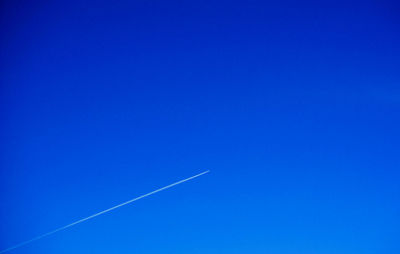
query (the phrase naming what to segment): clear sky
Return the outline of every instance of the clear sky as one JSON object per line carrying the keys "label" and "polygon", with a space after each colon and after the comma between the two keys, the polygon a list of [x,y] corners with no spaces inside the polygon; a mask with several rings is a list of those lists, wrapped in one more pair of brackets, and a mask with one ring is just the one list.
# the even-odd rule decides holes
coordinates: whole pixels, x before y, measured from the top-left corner
{"label": "clear sky", "polygon": [[4,249],[160,187],[207,170],[212,172],[198,178],[15,250],[14,254],[125,253],[155,254],[162,253],[187,254],[395,254],[399,253],[400,219],[400,6],[393,1],[160,1],[145,0],[125,1],[26,1],[10,0],[1,2],[0,81],[0,249]]}

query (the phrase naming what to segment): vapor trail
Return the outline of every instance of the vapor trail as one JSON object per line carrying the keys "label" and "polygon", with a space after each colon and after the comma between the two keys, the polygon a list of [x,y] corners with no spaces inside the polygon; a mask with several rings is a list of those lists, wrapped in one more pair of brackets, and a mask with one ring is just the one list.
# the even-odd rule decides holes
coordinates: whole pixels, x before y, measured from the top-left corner
{"label": "vapor trail", "polygon": [[32,242],[36,241],[40,239],[53,234],[60,231],[93,218],[105,213],[109,212],[120,207],[121,207],[138,200],[156,193],[167,189],[187,181],[191,180],[207,173],[211,171],[208,170],[198,174],[190,177],[171,184],[153,191],[148,193],[132,199],[120,204],[87,217],[67,225],[54,230],[44,234],[38,236],[29,240],[25,241],[13,246],[3,250],[0,253],[4,253],[20,247]]}

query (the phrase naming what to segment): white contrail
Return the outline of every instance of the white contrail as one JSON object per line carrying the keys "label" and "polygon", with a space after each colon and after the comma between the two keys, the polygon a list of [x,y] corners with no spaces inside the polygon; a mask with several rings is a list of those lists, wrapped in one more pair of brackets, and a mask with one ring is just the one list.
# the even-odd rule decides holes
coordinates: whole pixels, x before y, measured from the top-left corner
{"label": "white contrail", "polygon": [[25,241],[13,246],[3,250],[0,253],[4,253],[22,246],[40,239],[55,233],[59,231],[63,230],[80,223],[98,216],[105,213],[109,212],[115,209],[123,206],[143,198],[164,190],[165,190],[174,186],[190,180],[210,172],[209,170],[208,170],[201,173],[179,181],[158,189],[130,200],[115,206],[82,219],[67,225],[59,228],[47,233],[41,235],[29,240]]}

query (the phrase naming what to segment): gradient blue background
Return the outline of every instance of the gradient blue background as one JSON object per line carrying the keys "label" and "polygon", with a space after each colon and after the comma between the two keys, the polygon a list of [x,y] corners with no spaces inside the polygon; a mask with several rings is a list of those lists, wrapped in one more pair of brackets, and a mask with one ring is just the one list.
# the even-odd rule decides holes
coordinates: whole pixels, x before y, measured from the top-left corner
{"label": "gradient blue background", "polygon": [[266,254],[347,254],[400,253],[400,46],[400,9],[396,1],[150,1],[10,1],[1,3],[1,92],[0,249],[5,248],[72,222],[154,189],[209,169],[210,174],[61,232],[16,250],[11,253],[83,253]]}

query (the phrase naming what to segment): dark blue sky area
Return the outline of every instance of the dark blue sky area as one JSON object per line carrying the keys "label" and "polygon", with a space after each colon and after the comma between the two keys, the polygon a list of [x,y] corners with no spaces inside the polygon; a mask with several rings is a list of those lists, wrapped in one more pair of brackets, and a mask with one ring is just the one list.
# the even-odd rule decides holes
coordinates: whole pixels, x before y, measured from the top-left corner
{"label": "dark blue sky area", "polygon": [[20,248],[12,253],[77,253],[278,254],[400,254],[400,155],[400,8],[396,1],[149,1],[14,1],[1,2],[0,113],[0,250],[163,186],[209,169],[210,174]]}

